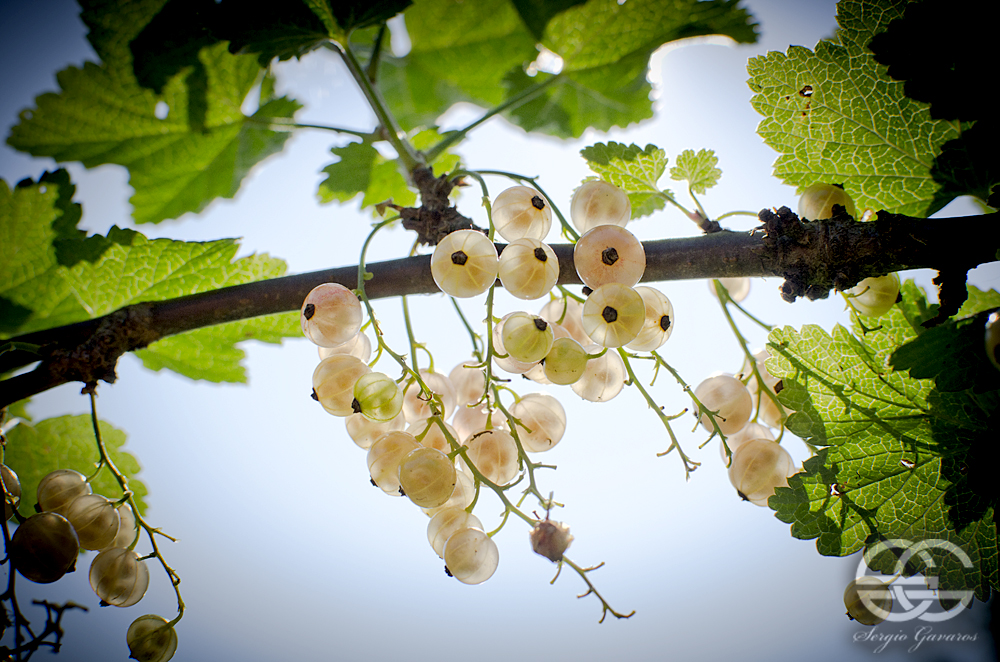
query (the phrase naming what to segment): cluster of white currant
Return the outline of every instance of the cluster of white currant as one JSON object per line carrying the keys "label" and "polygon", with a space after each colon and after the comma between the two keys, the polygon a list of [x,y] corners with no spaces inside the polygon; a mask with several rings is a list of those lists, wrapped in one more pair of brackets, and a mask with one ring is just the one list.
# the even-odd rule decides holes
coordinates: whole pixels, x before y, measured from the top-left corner
{"label": "cluster of white currant", "polygon": [[[480,482],[499,490],[519,477],[524,453],[541,453],[554,447],[564,435],[567,415],[557,399],[543,392],[517,396],[509,409],[502,408],[486,382],[491,371],[479,361],[465,361],[447,375],[426,371],[396,379],[370,370],[371,343],[361,329],[364,313],[356,294],[339,284],[324,284],[314,289],[302,303],[302,332],[320,347],[321,362],[312,375],[314,396],[329,414],[345,417],[348,435],[367,452],[371,481],[389,495],[405,495],[429,515],[428,539],[451,575],[470,585],[487,580],[496,569],[500,554],[478,518],[468,511]],[[514,311],[499,320],[488,319],[489,354],[498,368],[546,384],[570,385],[582,398],[599,403],[617,396],[626,382],[626,369],[615,348],[624,346],[637,352],[660,348],[672,332],[673,312],[669,299],[653,288],[635,287],[646,267],[642,244],[623,227],[632,213],[627,196],[615,186],[596,180],[583,183],[572,199],[571,217],[582,233],[574,254],[579,275],[592,291],[585,303],[567,297],[551,300],[536,314]],[[520,185],[498,194],[492,205],[492,224],[507,243],[500,255],[486,233],[465,229],[448,234],[436,247],[431,262],[432,275],[442,291],[459,299],[485,294],[498,280],[515,297],[531,301],[548,295],[559,279],[559,264],[553,249],[542,241],[552,225],[552,210],[542,193]],[[557,562],[572,539],[565,525],[545,518],[530,536],[535,550]]]}
{"label": "cluster of white currant", "polygon": [[[44,476],[37,487],[37,513],[21,521],[11,538],[8,551],[13,568],[28,580],[38,583],[52,583],[74,569],[81,549],[99,551],[91,564],[88,581],[104,604],[127,608],[141,601],[149,584],[149,572],[143,558],[132,548],[138,539],[139,527],[131,506],[124,500],[116,502],[94,493],[86,476],[73,470],[59,469]],[[127,641],[136,659],[162,662],[171,658],[176,648],[177,635],[161,616],[147,615],[139,618],[128,628]],[[5,502],[5,516],[10,519],[20,502],[21,488],[17,475],[5,465],[0,465]]]}

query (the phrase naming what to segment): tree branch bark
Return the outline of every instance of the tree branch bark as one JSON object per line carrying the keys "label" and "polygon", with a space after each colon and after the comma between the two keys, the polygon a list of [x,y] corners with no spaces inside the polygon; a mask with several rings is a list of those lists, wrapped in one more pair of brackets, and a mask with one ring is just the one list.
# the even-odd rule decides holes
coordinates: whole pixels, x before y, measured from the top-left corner
{"label": "tree branch bark", "polygon": [[[732,277],[783,277],[782,296],[791,302],[798,296],[825,298],[832,289],[847,289],[865,277],[912,268],[932,268],[941,271],[942,292],[978,264],[995,261],[1000,244],[1000,225],[996,214],[944,219],[919,219],[881,212],[876,220],[862,224],[844,215],[825,221],[803,223],[786,207],[775,212],[764,210],[759,214],[764,226],[749,233],[723,231],[696,237],[645,242],[647,265],[643,282]],[[143,348],[162,338],[194,329],[269,314],[298,310],[309,291],[320,283],[337,282],[353,289],[358,281],[356,265],[255,282],[163,301],[134,304],[95,319],[23,335],[8,340],[41,346],[38,355],[16,349],[0,355],[0,373],[41,360],[35,370],[0,382],[0,408],[58,385],[76,380],[90,385],[99,381],[114,382],[116,360],[125,352]],[[364,286],[371,299],[439,292],[429,269],[430,256],[426,255],[365,265],[374,276]],[[572,244],[552,245],[559,258],[561,284],[581,284],[574,265]]]}

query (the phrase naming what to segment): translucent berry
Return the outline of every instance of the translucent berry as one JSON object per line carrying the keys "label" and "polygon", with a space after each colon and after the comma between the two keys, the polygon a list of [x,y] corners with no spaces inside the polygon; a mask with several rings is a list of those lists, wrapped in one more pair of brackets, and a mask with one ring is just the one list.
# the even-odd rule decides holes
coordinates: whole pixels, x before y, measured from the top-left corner
{"label": "translucent berry", "polygon": [[768,425],[780,429],[791,410],[783,405],[780,409],[770,394],[776,395],[782,380],[772,375],[768,371],[765,363],[771,356],[765,348],[753,353],[758,373],[761,375],[763,386],[758,381],[748,361],[745,361],[741,372],[744,378],[749,377],[747,384],[752,399],[751,406],[753,412],[757,412],[759,419]]}
{"label": "translucent berry", "polygon": [[765,439],[753,439],[744,443],[734,452],[729,472],[730,481],[742,498],[759,506],[766,506],[768,498],[775,494],[776,487],[788,487],[787,478],[797,472],[792,459],[785,449],[777,442]]}
{"label": "translucent berry", "polygon": [[95,593],[107,604],[119,607],[128,607],[137,603],[144,595],[149,583],[149,575],[148,568],[137,552],[123,548],[110,548],[99,553],[92,562],[89,575],[90,584]]}
{"label": "translucent berry", "polygon": [[[750,420],[752,413],[752,399],[750,393],[741,381],[730,375],[718,375],[704,380],[696,387],[694,395],[707,410],[711,411],[722,434],[727,435],[735,434]],[[701,424],[707,431],[714,432],[715,428],[708,413],[703,413],[700,418]]]}
{"label": "translucent berry", "polygon": [[542,452],[553,448],[562,438],[566,428],[566,412],[557,399],[549,395],[541,393],[533,393],[524,396],[510,407],[510,414],[521,422],[515,427],[520,441],[525,451],[534,452]]}
{"label": "translucent berry", "polygon": [[138,662],[166,662],[172,658],[176,650],[178,641],[174,628],[162,617],[155,615],[145,615],[136,619],[129,627],[127,633],[127,641],[130,651],[130,657]]}
{"label": "translucent berry", "polygon": [[444,548],[444,558],[447,568],[451,575],[463,583],[472,585],[484,582],[493,575],[498,565],[499,553],[496,544],[485,532],[478,528],[467,528],[456,531],[447,541]]}
{"label": "translucent berry", "polygon": [[507,321],[518,312],[506,314],[492,329],[492,338],[494,350],[493,360],[499,368],[509,373],[516,374],[524,374],[533,368],[537,363],[537,361],[528,362],[520,361],[509,355],[504,344],[502,332]]}
{"label": "translucent berry", "polygon": [[599,180],[588,180],[576,189],[572,197],[570,211],[571,221],[582,235],[598,225],[612,225],[624,227],[631,218],[631,205],[627,194],[615,185]]}
{"label": "translucent berry", "polygon": [[[431,418],[428,418],[417,422],[407,427],[406,432],[414,436],[421,445],[428,448],[433,448],[445,453],[450,453],[452,449],[447,437],[438,422]],[[447,423],[443,423],[444,427],[452,436],[456,441],[460,440],[458,433],[453,426]]]}
{"label": "translucent berry", "polygon": [[401,496],[399,478],[399,468],[402,458],[415,449],[421,447],[414,437],[404,432],[397,432],[386,433],[373,443],[368,452],[367,459],[368,466],[371,477],[375,484],[386,493],[393,496]]}
{"label": "translucent berry", "polygon": [[73,527],[65,517],[53,512],[43,512],[30,517],[20,524],[12,535],[8,553],[14,568],[29,580],[38,583],[52,583],[74,568],[80,547],[79,540]]}
{"label": "translucent berry", "polygon": [[443,558],[445,544],[454,533],[460,530],[468,528],[477,528],[482,529],[482,524],[479,518],[461,508],[446,508],[434,514],[428,524],[427,535],[430,544],[439,557]]}
{"label": "translucent berry", "polygon": [[889,615],[892,609],[893,601],[891,592],[885,582],[874,576],[864,575],[851,581],[844,592],[844,601],[848,617],[863,625],[874,626],[884,621]]}
{"label": "translucent berry", "polygon": [[139,527],[132,508],[126,501],[117,506],[120,520],[119,532],[115,538],[105,549],[117,547],[124,548],[129,547],[137,537],[139,532]]}
{"label": "translucent berry", "polygon": [[399,483],[406,496],[419,507],[430,508],[441,506],[449,499],[454,491],[457,479],[454,461],[438,449],[426,447],[421,447],[412,451],[401,459],[399,467]]}
{"label": "translucent berry", "polygon": [[[421,378],[432,393],[440,398],[439,410],[443,405],[443,411],[439,412],[445,419],[450,418],[455,409],[457,397],[455,387],[447,377],[439,373],[427,371],[420,371]],[[433,413],[428,396],[422,393],[420,385],[414,380],[404,389],[403,412],[407,422],[411,424],[429,418]]]}
{"label": "translucent berry", "polygon": [[544,362],[544,372],[546,377],[551,383],[559,385],[568,385],[573,384],[581,378],[585,372],[589,358],[588,353],[580,343],[571,338],[561,338],[554,341],[553,346]]}
{"label": "translucent berry", "polygon": [[481,400],[486,388],[485,373],[479,365],[479,361],[469,360],[458,365],[449,373],[448,377],[455,389],[456,395],[456,404],[460,406],[477,403]]}
{"label": "translucent berry", "polygon": [[[432,508],[423,508],[424,512],[430,517],[434,517],[439,511],[449,508],[457,508],[463,510],[469,506],[473,501],[476,495],[474,480],[469,474],[464,471],[456,471],[456,482],[454,490],[448,500],[439,506]],[[476,526],[482,526],[477,523]],[[444,542],[442,539],[442,547]]]}
{"label": "translucent berry", "polygon": [[332,356],[320,362],[313,374],[312,381],[314,396],[328,413],[345,418],[355,412],[353,404],[355,398],[354,387],[360,377],[371,372],[370,367],[352,355],[341,354]]}
{"label": "translucent berry", "polygon": [[360,376],[354,385],[354,400],[351,405],[355,413],[359,413],[373,421],[387,421],[393,419],[402,411],[403,399],[403,392],[392,378],[382,373],[370,372]]}
{"label": "translucent berry", "polygon": [[524,238],[513,241],[504,248],[499,258],[499,278],[505,289],[517,298],[527,300],[539,299],[549,293],[558,281],[559,273],[559,265],[557,256],[551,247],[536,239]]}
{"label": "translucent berry", "polygon": [[360,414],[352,414],[345,419],[345,426],[348,434],[359,447],[366,450],[383,434],[394,431],[402,431],[406,426],[405,418],[401,411],[398,415],[388,421],[372,421]]}
{"label": "translucent berry", "polygon": [[315,344],[325,347],[335,347],[349,341],[359,332],[363,319],[363,311],[362,304],[351,290],[337,283],[328,283],[317,286],[309,293],[303,303],[301,310],[300,321],[303,334]]}
{"label": "translucent berry", "polygon": [[103,496],[95,494],[86,494],[78,497],[63,510],[65,516],[73,526],[77,534],[82,548],[90,550],[100,550],[110,545],[117,537],[120,526],[120,516],[115,504]]}
{"label": "translucent berry", "polygon": [[515,440],[509,433],[503,430],[494,429],[482,431],[472,435],[465,443],[469,460],[487,479],[498,485],[506,485],[515,479],[518,474],[518,452]]}
{"label": "translucent berry", "polygon": [[555,299],[547,303],[539,312],[539,316],[551,323],[560,325],[568,332],[569,336],[578,341],[581,345],[585,346],[594,342],[585,332],[582,325],[582,318],[583,304],[575,299],[565,297],[560,299]]}
{"label": "translucent berry", "polygon": [[547,558],[553,562],[561,561],[564,553],[574,538],[570,533],[568,525],[550,520],[546,518],[538,523],[532,530],[529,535],[532,546],[534,552]]}
{"label": "translucent berry", "polygon": [[[738,303],[744,300],[749,293],[750,289],[750,279],[745,277],[739,277],[735,278],[723,278],[717,279],[734,302]],[[715,288],[715,283],[713,279],[708,279],[708,288],[714,297],[719,298]]]}
{"label": "translucent berry", "polygon": [[552,213],[549,203],[538,191],[526,186],[517,186],[506,189],[497,196],[492,205],[492,220],[497,233],[510,242],[524,238],[543,240],[549,232],[552,220]]}
{"label": "translucent berry", "polygon": [[4,500],[5,520],[8,520],[13,514],[15,508],[19,505],[22,492],[20,481],[16,473],[5,464],[0,464],[0,490]]}
{"label": "translucent berry", "polygon": [[995,312],[990,314],[985,327],[985,349],[987,356],[992,364],[998,369],[1000,369],[1000,352],[998,352],[998,346],[1000,346],[1000,313]]}
{"label": "translucent berry", "polygon": [[354,356],[363,362],[367,363],[371,356],[371,342],[366,334],[359,331],[356,335],[343,344],[332,347],[328,347],[318,346],[318,352],[320,360],[324,359],[336,354],[346,354]]}
{"label": "translucent berry", "polygon": [[92,489],[85,476],[75,470],[61,469],[51,472],[42,478],[37,487],[36,496],[38,506],[42,511],[62,513],[77,496],[91,493]]}
{"label": "translucent berry", "polygon": [[639,294],[643,301],[645,309],[645,319],[642,327],[637,337],[626,345],[629,350],[645,352],[656,350],[664,344],[670,336],[674,328],[674,314],[671,302],[663,293],[654,288],[646,286],[638,286],[633,289]]}
{"label": "translucent berry", "polygon": [[[589,359],[583,374],[580,379],[571,385],[572,390],[583,399],[593,402],[605,402],[617,396],[623,390],[627,375],[624,363],[616,350],[608,350],[601,356]],[[595,344],[591,344],[584,348],[591,355],[599,353],[603,348]]]}
{"label": "translucent berry", "polygon": [[775,440],[773,434],[769,428],[758,423],[748,422],[742,429],[735,433],[726,437],[725,445],[720,439],[719,445],[720,455],[724,463],[729,467],[730,459],[726,452],[726,445],[728,445],[730,452],[734,454],[739,447],[748,441],[755,439]]}
{"label": "translucent berry", "polygon": [[461,407],[456,413],[452,422],[459,441],[463,443],[473,434],[486,428],[507,430],[507,422],[505,416],[497,409],[488,414],[486,405],[475,407]]}
{"label": "translucent berry", "polygon": [[[551,384],[552,382],[546,377],[545,372],[544,359],[522,375],[524,377],[533,381],[539,384]],[[567,331],[560,325],[549,322],[547,322],[549,327],[553,332],[553,347],[555,340],[562,338],[566,338],[572,340]],[[546,356],[552,353],[552,349]]]}
{"label": "translucent berry", "polygon": [[857,220],[857,214],[855,204],[851,197],[841,187],[830,184],[814,184],[807,187],[800,196],[798,206],[798,215],[800,219],[813,221],[833,218],[833,205],[839,205],[845,207],[848,214]]}
{"label": "translucent berry", "polygon": [[873,317],[878,317],[888,312],[894,305],[899,297],[900,285],[898,274],[891,273],[884,276],[866,278],[853,287],[845,291],[850,305],[861,314]]}
{"label": "translucent berry", "polygon": [[487,291],[497,279],[499,264],[496,248],[487,236],[477,230],[458,230],[449,234],[436,246],[431,259],[431,270],[434,281],[443,292],[457,298],[473,297]]}
{"label": "translucent berry", "polygon": [[645,305],[641,296],[629,286],[616,283],[609,283],[595,289],[584,304],[582,320],[584,330],[596,344],[610,348],[618,348],[637,338],[646,318]]}
{"label": "translucent berry", "polygon": [[646,260],[643,246],[632,233],[622,227],[611,225],[604,225],[595,227],[582,236],[576,244],[574,250],[574,261],[578,275],[586,285],[595,290],[605,284],[616,283],[630,287],[639,282],[645,270]]}
{"label": "translucent berry", "polygon": [[505,319],[501,332],[502,343],[507,354],[514,360],[533,364],[538,362],[546,356],[551,348],[554,340],[554,334],[548,323],[542,318],[525,312],[516,312]]}

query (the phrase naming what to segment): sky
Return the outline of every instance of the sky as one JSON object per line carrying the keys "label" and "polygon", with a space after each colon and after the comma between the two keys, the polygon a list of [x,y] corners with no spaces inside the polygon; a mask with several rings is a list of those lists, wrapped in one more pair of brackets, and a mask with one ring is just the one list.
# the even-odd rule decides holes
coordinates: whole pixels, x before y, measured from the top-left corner
{"label": "sky", "polygon": [[[994,657],[983,603],[933,630],[967,634],[973,641],[916,643],[913,622],[878,626],[876,633],[897,636],[879,653],[869,630],[846,619],[841,594],[858,567],[858,555],[840,559],[819,556],[812,541],[795,540],[771,511],[738,500],[719,459],[716,440],[699,450],[705,436],[687,415],[674,424],[684,449],[703,465],[686,481],[677,455],[656,457],[670,442],[634,388],[608,403],[586,404],[565,387],[528,387],[558,396],[569,416],[566,437],[542,458],[559,469],[539,473],[540,487],[566,505],[556,513],[576,537],[567,554],[582,565],[607,564],[590,576],[612,606],[635,617],[598,624],[600,604],[568,569],[550,586],[555,567],[529,549],[526,526],[512,519],[496,536],[501,562],[493,578],[476,587],[450,580],[426,540],[426,517],[411,504],[370,488],[363,451],[308,397],[317,349],[302,338],[279,345],[246,344],[249,385],[212,386],[167,372],[147,372],[132,355],[121,358],[117,383],[99,388],[99,416],[128,433],[127,447],[143,464],[139,477],[149,489],[147,519],[180,540],[162,550],[181,576],[187,613],[179,625],[177,660],[455,659],[467,655],[482,660],[800,660],[986,660]],[[834,2],[763,0],[745,3],[763,26],[759,44],[737,47],[716,40],[664,50],[653,58],[657,117],[642,124],[567,141],[528,135],[498,119],[478,128],[459,150],[469,167],[536,174],[554,202],[568,208],[570,194],[589,172],[578,150],[597,141],[655,143],[673,157],[684,149],[714,148],[725,175],[702,200],[710,214],[795,204],[796,192],[770,175],[774,154],[754,132],[760,118],[749,104],[746,59],[794,44],[810,47],[834,30]],[[241,237],[241,255],[266,252],[287,260],[290,273],[354,264],[371,219],[355,205],[319,206],[314,195],[330,150],[346,139],[316,131],[294,134],[283,153],[256,167],[234,200],[215,202],[205,213],[154,226],[135,226],[130,219],[128,175],[123,167],[68,164],[88,231],[130,226],[150,236],[195,240]],[[5,134],[36,95],[56,88],[54,71],[94,58],[73,2],[50,0],[44,3],[0,2],[0,123]],[[63,660],[126,659],[125,632],[130,621],[147,612],[172,617],[175,597],[163,573],[152,567],[150,590],[132,609],[100,608],[81,571],[44,587],[19,581],[19,599],[73,600],[91,609],[66,615]],[[743,356],[704,280],[660,284],[672,302],[677,320],[663,355],[693,385],[715,372],[738,372]],[[319,52],[277,66],[279,89],[306,104],[298,120],[368,129],[375,120],[336,58]],[[443,295],[411,297],[416,336],[428,344],[442,373],[469,357],[468,339]],[[744,306],[768,323],[794,326],[848,324],[841,299],[784,304],[775,279],[755,279]],[[33,399],[29,412],[37,418],[90,411],[78,385],[65,385]],[[667,211],[628,226],[641,239],[694,235],[698,230],[679,213]],[[18,153],[0,144],[0,177],[11,184],[56,165]],[[381,233],[369,251],[369,261],[405,256],[413,239],[397,230]],[[406,347],[399,301],[384,300],[375,307],[391,346]],[[651,392],[669,414],[690,405],[680,387],[661,375]],[[458,106],[441,118],[444,128],[459,127],[478,115],[474,108]],[[499,525],[499,503],[485,498],[475,511],[489,529]],[[1000,272],[994,265],[974,271],[971,281],[983,288],[998,287]],[[460,198],[459,210],[485,223],[475,194]],[[740,320],[753,349],[764,345],[764,332]],[[525,306],[499,291],[496,309],[502,314]],[[784,444],[798,464],[808,456],[804,445],[791,438]],[[469,319],[482,319],[482,298],[462,302]],[[956,201],[938,215],[974,213],[968,201]],[[929,288],[932,272],[903,273]],[[731,229],[750,229],[754,220],[735,217]],[[508,184],[488,178],[493,195]]]}

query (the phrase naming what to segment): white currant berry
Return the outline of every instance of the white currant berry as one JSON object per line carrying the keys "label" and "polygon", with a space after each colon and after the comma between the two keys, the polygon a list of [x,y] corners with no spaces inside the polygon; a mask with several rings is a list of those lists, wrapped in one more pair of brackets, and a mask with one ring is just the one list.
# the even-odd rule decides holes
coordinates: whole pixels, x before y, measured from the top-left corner
{"label": "white currant berry", "polygon": [[368,365],[351,355],[339,354],[322,360],[314,371],[312,379],[313,395],[328,413],[345,418],[355,412],[353,406],[355,385],[362,376],[372,372]]}
{"label": "white currant berry", "polygon": [[[583,399],[593,402],[606,402],[617,396],[623,390],[627,375],[625,365],[617,351],[608,349],[603,355],[588,360],[582,377],[571,385],[572,390]],[[604,348],[594,343],[584,348],[591,355],[597,354]]]}
{"label": "white currant berry", "polygon": [[[452,508],[457,508],[463,510],[472,504],[476,494],[474,478],[464,471],[456,471],[456,482],[454,490],[448,500],[439,506],[432,508],[424,508],[423,510],[429,517],[433,517],[439,512],[445,509]],[[441,543],[443,547],[444,540]]]}
{"label": "white currant berry", "polygon": [[845,291],[850,305],[861,314],[873,317],[878,317],[888,312],[896,303],[900,290],[899,276],[895,272],[882,276],[866,278],[853,287]]}
{"label": "white currant berry", "polygon": [[9,520],[13,513],[15,508],[19,505],[22,492],[21,483],[16,473],[5,464],[0,464],[0,489],[4,500],[5,520]]}
{"label": "white currant berry", "polygon": [[336,354],[348,354],[354,356],[363,362],[367,363],[371,356],[372,349],[370,340],[365,333],[360,331],[349,340],[342,344],[334,347],[328,347],[318,346],[319,359],[322,360]]}
{"label": "white currant berry", "polygon": [[633,234],[624,228],[613,225],[603,225],[595,227],[583,235],[577,242],[574,249],[574,261],[578,275],[586,285],[595,290],[606,284],[615,283],[630,287],[638,283],[644,273],[646,262],[645,252],[641,243]]}
{"label": "white currant berry", "polygon": [[547,519],[538,522],[529,535],[530,541],[534,552],[547,558],[553,562],[558,562],[562,560],[564,553],[574,538],[570,533],[568,525]]}
{"label": "white currant berry", "polygon": [[[739,303],[743,301],[749,293],[750,289],[750,279],[745,277],[738,277],[734,278],[723,278],[717,279],[726,290],[729,296],[734,302]],[[718,297],[713,279],[708,279],[708,287],[713,296]]]}
{"label": "white currant berry", "polygon": [[452,422],[459,441],[463,444],[472,434],[485,429],[507,429],[507,422],[505,417],[499,410],[495,409],[488,413],[486,405],[472,407],[461,407],[456,413]]}
{"label": "white currant berry", "polygon": [[774,441],[763,439],[753,439],[744,443],[734,452],[729,472],[730,481],[737,490],[740,497],[759,506],[766,506],[768,498],[775,494],[776,487],[788,487],[787,478],[796,472],[792,458],[782,446]]}
{"label": "white currant berry", "polygon": [[443,558],[445,545],[449,538],[457,531],[469,528],[475,528],[482,529],[482,524],[479,518],[461,508],[454,507],[440,510],[429,521],[427,531],[428,541],[439,557]]}
{"label": "white currant berry", "polygon": [[499,257],[499,278],[505,289],[518,299],[531,300],[538,299],[548,294],[557,283],[559,275],[559,265],[557,256],[551,247],[537,239],[523,238],[513,241],[504,248]]}
{"label": "white currant berry", "polygon": [[853,218],[857,219],[855,203],[842,187],[830,184],[813,184],[804,189],[799,199],[798,208],[798,215],[800,219],[813,221],[833,218],[833,205],[839,205],[845,207],[847,213]]}
{"label": "white currant berry", "polygon": [[461,582],[472,585],[484,582],[493,575],[498,565],[499,553],[496,544],[485,532],[478,528],[465,528],[453,533],[445,544],[443,557],[450,574]]}
{"label": "white currant berry", "polygon": [[844,601],[848,617],[863,625],[874,626],[884,621],[891,613],[893,602],[892,595],[886,583],[874,576],[864,575],[851,581],[845,590]]}
{"label": "white currant berry", "polygon": [[552,449],[563,437],[566,427],[566,412],[557,399],[549,395],[541,393],[533,393],[524,396],[510,407],[510,414],[521,422],[515,427],[520,441],[525,451],[532,452],[542,452]]}
{"label": "white currant berry", "polygon": [[[549,384],[554,383],[546,377],[545,370],[545,361],[544,359],[522,375],[524,377],[533,381],[539,384]],[[553,348],[555,340],[562,338],[572,339],[564,328],[560,325],[548,322],[549,327],[553,332]],[[552,353],[552,349],[546,356]]]}
{"label": "white currant berry", "polygon": [[[446,376],[439,373],[421,370],[419,374],[424,383],[430,391],[440,399],[440,405],[435,405],[439,410],[442,406],[444,410],[439,412],[445,420],[450,418],[455,409],[457,397],[454,385]],[[428,418],[433,415],[431,400],[423,393],[420,385],[415,380],[408,384],[404,392],[403,411],[407,423],[412,424]]]}
{"label": "white currant berry", "polygon": [[468,360],[458,365],[449,373],[448,377],[455,389],[456,395],[456,404],[461,406],[478,403],[486,392],[486,379],[484,370],[480,366],[480,362],[475,360]]}
{"label": "white currant berry", "polygon": [[519,458],[516,442],[509,432],[497,429],[479,431],[472,435],[464,443],[467,447],[466,453],[470,461],[485,478],[498,485],[505,485],[517,478],[519,467]]}
{"label": "white currant berry", "polygon": [[37,487],[36,496],[38,507],[43,511],[63,514],[65,510],[73,500],[82,495],[91,493],[92,489],[85,476],[77,471],[65,469],[60,469],[51,472],[42,478]]}
{"label": "white currant berry", "polygon": [[413,503],[422,508],[431,508],[441,506],[451,497],[456,485],[457,479],[454,461],[438,449],[426,447],[420,447],[412,451],[400,460],[398,477],[400,485],[405,494]]}
{"label": "white currant berry", "polygon": [[[432,418],[428,418],[417,422],[405,428],[407,433],[413,435],[422,446],[436,449],[447,454],[451,452],[452,450],[449,440],[439,424]],[[448,432],[456,441],[460,440],[458,433],[453,426],[447,423],[443,423],[444,427]]]}
{"label": "white currant berry", "polygon": [[372,421],[361,414],[352,414],[345,419],[345,426],[349,436],[361,448],[367,450],[383,434],[394,431],[402,431],[406,426],[405,418],[401,412],[388,421]]}
{"label": "white currant berry", "polygon": [[994,312],[989,315],[985,328],[985,336],[984,338],[986,354],[992,364],[998,369],[1000,369],[1000,353],[998,353],[998,346],[1000,346],[1000,313]]}
{"label": "white currant berry", "polygon": [[501,338],[505,351],[513,360],[534,364],[542,360],[551,349],[554,338],[554,334],[548,323],[543,318],[524,312],[515,312],[505,319],[501,332]]}
{"label": "white currant berry", "polygon": [[85,494],[74,499],[64,510],[65,516],[73,526],[78,536],[82,548],[90,550],[100,550],[110,545],[117,537],[120,526],[120,516],[115,504],[103,496],[95,494]]}
{"label": "white currant berry", "polygon": [[554,299],[548,302],[539,312],[539,316],[551,323],[561,325],[570,336],[576,340],[583,346],[590,344],[594,341],[587,335],[582,326],[582,319],[583,303],[568,297]]}
{"label": "white currant berry", "polygon": [[720,455],[727,468],[730,464],[730,458],[726,452],[726,445],[728,445],[730,452],[734,454],[739,447],[748,441],[755,439],[761,439],[774,440],[773,434],[769,428],[758,423],[748,422],[745,426],[735,433],[726,437],[725,444],[720,440],[719,445]]}
{"label": "white currant berry", "polygon": [[421,447],[414,437],[404,432],[395,431],[387,433],[374,442],[368,451],[367,462],[371,477],[375,484],[387,494],[394,496],[401,496],[399,478],[399,468],[402,458],[412,451]]}
{"label": "white currant berry", "polygon": [[335,347],[349,341],[359,332],[363,319],[363,311],[362,304],[351,290],[337,283],[325,283],[314,288],[307,296],[302,305],[300,317],[301,328],[304,335],[317,345],[327,347]]}
{"label": "white currant berry", "polygon": [[741,381],[730,375],[718,375],[704,380],[696,387],[694,395],[706,409],[715,414],[701,413],[700,420],[702,425],[708,432],[714,432],[715,428],[711,420],[713,415],[721,433],[727,435],[735,434],[750,420],[752,413],[752,399],[750,393]]}
{"label": "white currant berry", "polygon": [[175,630],[166,619],[157,615],[148,614],[137,618],[129,627],[127,633],[127,641],[130,651],[130,657],[138,662],[166,662],[172,658],[176,650],[178,641]]}
{"label": "white currant berry", "polygon": [[572,195],[570,210],[571,221],[582,235],[598,225],[612,225],[625,227],[631,217],[631,205],[627,194],[615,185],[599,180],[586,180]]}
{"label": "white currant berry", "polygon": [[639,294],[643,301],[645,309],[645,319],[642,327],[637,337],[625,346],[633,351],[650,352],[656,350],[664,344],[673,332],[674,324],[674,314],[671,302],[663,293],[654,288],[646,286],[638,286],[633,289]]}
{"label": "white currant berry", "polygon": [[123,502],[116,507],[119,514],[120,524],[118,533],[114,540],[104,549],[117,548],[127,548],[135,541],[139,533],[139,527],[133,509],[127,502]]}
{"label": "white currant berry", "polygon": [[779,407],[768,393],[775,394],[781,390],[780,384],[783,380],[770,374],[767,369],[765,363],[771,356],[765,348],[753,353],[757,369],[762,378],[764,391],[753,372],[748,360],[745,360],[741,372],[744,377],[750,377],[747,386],[752,398],[751,404],[753,412],[758,412],[760,420],[773,427],[780,428],[791,411],[786,407]]}
{"label": "white currant berry", "polygon": [[52,583],[74,568],[80,549],[79,539],[73,527],[65,517],[53,512],[43,512],[31,516],[21,523],[14,532],[7,550],[13,568],[28,580],[38,583]]}
{"label": "white currant berry", "polygon": [[436,246],[431,259],[431,270],[434,281],[443,292],[457,298],[467,298],[476,296],[485,292],[496,282],[499,264],[496,248],[486,235],[479,230],[456,230],[449,234]]}
{"label": "white currant berry", "polygon": [[641,296],[632,287],[616,283],[608,283],[595,289],[584,304],[582,320],[583,328],[596,344],[610,348],[617,348],[625,345],[635,339],[643,327],[646,317],[645,305]]}
{"label": "white currant berry", "polygon": [[546,357],[543,366],[545,376],[551,383],[559,385],[572,385],[582,377],[586,370],[589,358],[587,350],[572,338],[561,338],[554,341],[552,349]]}
{"label": "white currant berry", "polygon": [[136,551],[123,548],[109,548],[99,553],[92,562],[89,575],[90,584],[95,593],[107,604],[119,607],[128,607],[137,603],[145,594],[149,581],[148,568]]}
{"label": "white currant berry", "polygon": [[548,233],[552,222],[552,212],[549,203],[538,191],[526,186],[515,186],[502,191],[492,203],[492,220],[497,233],[510,242],[524,238],[543,240]]}
{"label": "white currant berry", "polygon": [[493,343],[494,353],[493,358],[494,362],[500,369],[512,374],[524,374],[533,368],[539,361],[527,362],[518,360],[509,354],[504,344],[502,332],[507,320],[519,313],[515,312],[506,315],[497,323],[493,327],[491,335]]}
{"label": "white currant berry", "polygon": [[354,398],[352,405],[353,413],[360,413],[364,416],[374,421],[387,421],[393,419],[402,411],[403,399],[403,392],[392,378],[382,373],[370,372],[360,376],[354,385]]}

